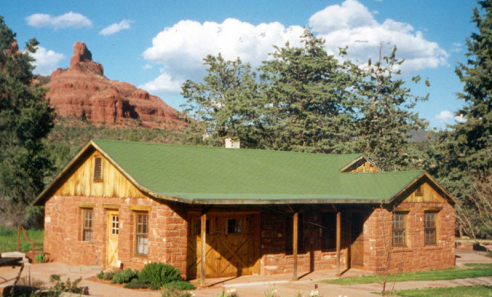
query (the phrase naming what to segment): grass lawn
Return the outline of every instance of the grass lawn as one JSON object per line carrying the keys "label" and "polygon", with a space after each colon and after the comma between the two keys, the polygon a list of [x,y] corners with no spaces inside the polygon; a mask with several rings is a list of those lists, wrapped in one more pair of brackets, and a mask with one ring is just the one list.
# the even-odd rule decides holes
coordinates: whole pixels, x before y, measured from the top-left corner
{"label": "grass lawn", "polygon": [[[468,263],[469,269],[462,269],[454,268],[442,270],[433,270],[429,271],[405,273],[399,274],[396,281],[412,281],[435,280],[446,280],[470,278],[483,277],[492,276],[492,264],[487,264],[483,263],[477,264]],[[364,284],[381,282],[383,280],[383,276],[379,275],[368,276],[323,280],[322,282],[331,284],[344,285]],[[389,283],[393,281],[394,275],[389,275],[387,282]]]}
{"label": "grass lawn", "polygon": [[[16,251],[17,247],[17,230],[7,228],[3,227],[0,227],[0,252],[7,252]],[[36,250],[42,250],[43,246],[44,233],[43,230],[27,229],[26,234],[29,239],[34,239],[35,241]],[[32,250],[32,246],[31,242],[25,240],[22,231],[21,232],[20,246],[22,252],[26,252]]]}
{"label": "grass lawn", "polygon": [[436,288],[417,289],[405,290],[397,291],[393,292],[393,296],[412,297],[434,296],[451,297],[488,297],[488,296],[492,297],[492,286],[483,286],[464,286],[458,287]]}

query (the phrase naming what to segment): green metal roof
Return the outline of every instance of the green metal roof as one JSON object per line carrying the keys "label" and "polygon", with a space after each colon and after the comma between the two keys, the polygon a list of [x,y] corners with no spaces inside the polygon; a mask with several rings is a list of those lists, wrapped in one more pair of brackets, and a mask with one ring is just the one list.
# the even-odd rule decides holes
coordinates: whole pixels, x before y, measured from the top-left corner
{"label": "green metal roof", "polygon": [[380,173],[343,173],[339,170],[363,155],[357,154],[335,155],[244,149],[230,149],[211,147],[102,140],[93,140],[93,144],[99,149],[136,184],[152,193],[186,200],[192,203],[224,203],[283,202],[297,203],[323,201],[362,203],[388,201],[413,181],[425,172],[415,171]]}

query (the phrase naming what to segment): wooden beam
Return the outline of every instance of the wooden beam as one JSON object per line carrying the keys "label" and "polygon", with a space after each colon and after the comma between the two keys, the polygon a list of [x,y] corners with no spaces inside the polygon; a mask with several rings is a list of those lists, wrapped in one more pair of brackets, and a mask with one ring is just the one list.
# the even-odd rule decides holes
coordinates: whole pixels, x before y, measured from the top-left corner
{"label": "wooden beam", "polygon": [[339,276],[341,276],[340,265],[340,260],[341,240],[341,213],[342,212],[338,211],[336,217],[336,253],[337,267],[337,271],[336,275]]}
{"label": "wooden beam", "polygon": [[295,212],[293,218],[293,258],[294,262],[293,267],[293,280],[298,280],[297,270],[298,262],[297,264],[298,244],[298,212]]}
{"label": "wooden beam", "polygon": [[201,281],[200,285],[203,287],[205,286],[205,282],[206,252],[206,213],[205,209],[202,213],[201,218],[201,259],[200,268],[201,276],[200,281]]}

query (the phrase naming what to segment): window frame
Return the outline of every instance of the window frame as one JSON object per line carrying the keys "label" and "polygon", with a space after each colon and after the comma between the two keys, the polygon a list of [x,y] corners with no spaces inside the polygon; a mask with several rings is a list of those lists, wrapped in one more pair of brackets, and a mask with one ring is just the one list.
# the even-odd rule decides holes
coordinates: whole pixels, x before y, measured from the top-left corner
{"label": "window frame", "polygon": [[[424,246],[434,246],[438,244],[438,230],[437,225],[438,215],[438,211],[424,211]],[[427,224],[427,219],[428,215],[433,215],[433,226],[428,227]],[[428,242],[428,238],[429,238],[427,230],[428,231],[430,231],[433,230],[433,240],[432,242]]]}
{"label": "window frame", "polygon": [[[149,212],[134,212],[134,232],[135,236],[134,245],[134,256],[139,257],[148,257],[149,239],[150,216]],[[145,238],[147,239],[146,244],[146,253],[139,253],[139,238]],[[139,225],[146,226],[146,234],[145,232],[139,232]],[[139,218],[140,216],[144,217],[144,215],[147,219],[146,222],[142,222],[142,223],[139,222]],[[143,227],[143,228],[145,231],[145,228]]]}
{"label": "window frame", "polygon": [[[95,156],[94,159],[93,182],[102,182],[103,180],[103,161],[101,156]],[[100,174],[97,174],[98,173]]]}
{"label": "window frame", "polygon": [[[201,219],[199,218],[195,219],[192,219],[192,222],[191,235],[197,236],[201,236]],[[210,234],[211,219],[206,219],[206,234]]]}
{"label": "window frame", "polygon": [[[84,242],[92,243],[93,241],[94,229],[94,212],[93,208],[81,208],[81,220],[82,218],[81,227],[81,241]],[[90,218],[86,218],[86,214],[90,214]],[[87,233],[89,233],[90,231],[90,237],[87,237]],[[89,222],[88,227],[86,223],[86,222]]]}
{"label": "window frame", "polygon": [[[322,218],[321,218],[323,229],[322,227],[321,236],[321,250],[324,252],[336,251],[336,233],[337,213],[335,212],[328,212],[326,213],[322,213]],[[328,242],[332,242],[327,240],[325,239],[333,237],[334,240],[332,241],[333,246],[329,245]],[[327,224],[328,223],[333,223],[333,222],[330,221],[334,221],[334,224]],[[329,220],[328,217],[332,217]]]}
{"label": "window frame", "polygon": [[[242,218],[227,218],[226,223],[226,234],[243,234],[244,230],[244,219]],[[236,222],[235,223],[233,227],[235,229],[231,232],[230,228],[231,228],[230,222],[232,221]],[[237,222],[240,222],[238,225]]]}
{"label": "window frame", "polygon": [[[407,243],[407,233],[408,223],[407,225],[408,212],[406,211],[395,211],[393,212],[392,223],[392,245],[393,247],[397,247],[404,248],[408,246]],[[395,220],[396,216],[403,216],[403,220],[398,221],[403,223],[403,228],[395,228]],[[402,241],[404,241],[400,244],[395,244],[395,238],[396,240],[395,231],[398,231],[402,233],[398,236],[403,238]]]}

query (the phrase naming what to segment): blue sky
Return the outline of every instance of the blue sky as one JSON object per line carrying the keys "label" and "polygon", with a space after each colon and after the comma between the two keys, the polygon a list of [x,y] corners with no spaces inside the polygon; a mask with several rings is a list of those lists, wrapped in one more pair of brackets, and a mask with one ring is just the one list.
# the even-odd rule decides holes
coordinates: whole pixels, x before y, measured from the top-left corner
{"label": "blue sky", "polygon": [[414,95],[430,94],[429,101],[417,104],[416,111],[434,127],[441,129],[455,121],[454,114],[463,105],[463,101],[456,99],[456,93],[463,89],[454,71],[456,63],[465,61],[465,40],[475,28],[470,22],[471,11],[477,2],[469,0],[430,1],[426,0],[396,0],[296,1],[292,0],[274,1],[168,1],[148,0],[136,1],[116,0],[94,1],[17,0],[3,2],[0,12],[8,26],[16,33],[21,49],[28,39],[35,38],[41,43],[36,58],[36,73],[48,75],[56,68],[68,68],[75,41],[81,41],[86,43],[93,56],[93,60],[102,64],[107,78],[129,82],[162,98],[165,102],[178,109],[184,100],[179,94],[181,85],[185,79],[200,80],[205,73],[201,60],[208,54],[222,53],[226,58],[233,59],[237,56],[256,67],[273,49],[273,45],[281,46],[287,41],[297,45],[303,26],[310,27],[315,34],[326,39],[328,52],[336,53],[338,47],[349,46],[349,56],[360,61],[375,60],[379,43],[385,42],[385,50],[390,50],[395,44],[398,48],[397,57],[407,59],[402,68],[406,80],[417,74],[430,81],[431,86],[408,84]]}

